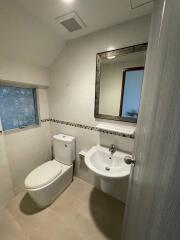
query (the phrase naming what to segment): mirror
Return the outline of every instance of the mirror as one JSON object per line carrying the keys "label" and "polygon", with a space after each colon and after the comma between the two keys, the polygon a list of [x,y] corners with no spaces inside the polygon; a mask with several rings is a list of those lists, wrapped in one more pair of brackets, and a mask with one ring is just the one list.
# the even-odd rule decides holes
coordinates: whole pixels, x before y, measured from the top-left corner
{"label": "mirror", "polygon": [[132,122],[137,122],[139,110],[141,95],[141,91],[143,82],[145,59],[146,59],[147,43],[142,44],[124,48],[97,54],[96,73],[95,105],[95,118],[101,118],[105,119]]}

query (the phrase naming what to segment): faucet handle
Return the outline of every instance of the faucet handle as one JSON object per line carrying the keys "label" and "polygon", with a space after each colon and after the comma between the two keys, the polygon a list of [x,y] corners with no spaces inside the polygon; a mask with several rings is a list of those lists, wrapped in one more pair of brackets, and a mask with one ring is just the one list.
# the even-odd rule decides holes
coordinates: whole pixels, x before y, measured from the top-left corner
{"label": "faucet handle", "polygon": [[136,161],[134,156],[125,156],[124,159],[125,163],[128,165],[132,164],[135,165]]}
{"label": "faucet handle", "polygon": [[114,154],[116,152],[116,148],[114,144],[111,144],[109,150],[111,154]]}

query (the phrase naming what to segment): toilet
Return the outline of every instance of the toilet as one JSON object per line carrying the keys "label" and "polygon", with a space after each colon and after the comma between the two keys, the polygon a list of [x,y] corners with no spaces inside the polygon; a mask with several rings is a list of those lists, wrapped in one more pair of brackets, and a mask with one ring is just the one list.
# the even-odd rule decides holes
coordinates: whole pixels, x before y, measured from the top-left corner
{"label": "toilet", "polygon": [[47,162],[41,165],[32,171],[26,178],[24,184],[27,191],[30,195],[39,208],[44,208],[53,203],[58,196],[71,184],[73,177],[73,162],[75,159],[75,139],[74,137],[61,134],[53,136],[53,140],[54,154],[55,159]]}

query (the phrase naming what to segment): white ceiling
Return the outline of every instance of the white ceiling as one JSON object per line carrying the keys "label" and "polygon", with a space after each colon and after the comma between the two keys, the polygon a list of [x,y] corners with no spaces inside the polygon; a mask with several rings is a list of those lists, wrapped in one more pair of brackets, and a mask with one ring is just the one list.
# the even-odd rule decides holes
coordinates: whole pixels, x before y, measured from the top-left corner
{"label": "white ceiling", "polygon": [[[33,15],[37,17],[43,22],[48,25],[58,33],[62,35],[67,39],[71,39],[85,35],[108,27],[125,21],[151,13],[152,9],[152,0],[15,0],[23,5],[25,9],[29,10]],[[54,19],[58,17],[68,13],[74,11],[76,11],[88,27],[73,33],[70,33],[58,24]],[[136,6],[136,8],[132,9],[132,6]],[[144,6],[143,3],[147,3]],[[140,5],[140,7],[137,6]]]}
{"label": "white ceiling", "polygon": [[[71,0],[72,2],[66,3],[65,0],[0,0],[0,55],[8,57],[12,59],[19,60],[28,63],[46,67],[50,66],[65,45],[67,40],[79,37],[108,27],[125,21],[151,13],[152,9],[152,2],[132,9],[132,5],[129,0]],[[74,33],[70,33],[58,24],[55,20],[56,17],[63,15],[72,11],[76,11],[81,18],[86,23],[87,27]],[[150,0],[131,0],[131,1],[135,1],[136,7],[139,1],[141,4]]]}
{"label": "white ceiling", "polygon": [[50,28],[44,24],[39,21],[38,19],[34,18],[29,14],[20,6],[15,3],[15,0],[0,0],[0,56],[8,58],[12,60],[16,60],[24,62],[29,64],[33,64],[48,67],[46,66],[50,66],[61,50],[64,46],[65,40],[58,35]]}

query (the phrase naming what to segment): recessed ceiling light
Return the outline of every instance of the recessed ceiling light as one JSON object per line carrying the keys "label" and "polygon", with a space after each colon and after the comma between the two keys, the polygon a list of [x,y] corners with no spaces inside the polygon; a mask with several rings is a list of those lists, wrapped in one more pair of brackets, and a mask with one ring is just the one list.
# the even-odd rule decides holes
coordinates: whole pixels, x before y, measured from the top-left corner
{"label": "recessed ceiling light", "polygon": [[114,55],[110,56],[108,56],[107,59],[113,59],[117,57]]}
{"label": "recessed ceiling light", "polygon": [[63,2],[68,3],[68,4],[73,2],[75,0],[62,0]]}

